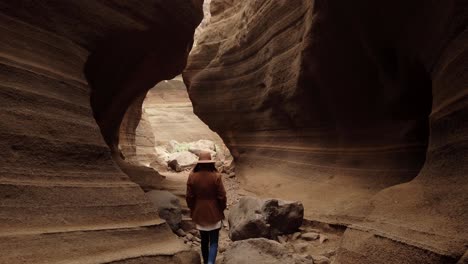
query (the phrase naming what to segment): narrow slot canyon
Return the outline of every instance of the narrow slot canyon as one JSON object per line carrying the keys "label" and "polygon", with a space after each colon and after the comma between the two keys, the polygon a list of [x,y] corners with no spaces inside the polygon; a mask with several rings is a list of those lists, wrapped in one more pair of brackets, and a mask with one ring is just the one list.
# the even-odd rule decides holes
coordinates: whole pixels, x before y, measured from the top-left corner
{"label": "narrow slot canyon", "polygon": [[226,220],[221,224],[217,263],[356,264],[468,264],[468,3],[464,1],[436,1],[246,0],[44,1],[0,1],[0,117],[0,264],[33,263],[43,264],[120,263],[202,263],[200,237],[185,200],[187,180],[201,153],[209,153],[227,192]]}

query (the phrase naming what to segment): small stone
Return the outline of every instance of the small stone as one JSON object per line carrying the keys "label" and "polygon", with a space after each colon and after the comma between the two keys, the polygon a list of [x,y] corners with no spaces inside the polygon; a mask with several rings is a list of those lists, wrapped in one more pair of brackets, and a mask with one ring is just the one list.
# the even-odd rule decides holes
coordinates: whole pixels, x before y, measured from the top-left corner
{"label": "small stone", "polygon": [[232,178],[236,177],[236,174],[232,172],[233,173],[228,174],[228,178]]}
{"label": "small stone", "polygon": [[315,264],[330,264],[330,259],[324,256],[312,256],[314,263]]}
{"label": "small stone", "polygon": [[287,242],[288,241],[288,237],[286,236],[280,235],[282,236],[278,236],[277,238],[279,242],[283,244]]}
{"label": "small stone", "polygon": [[294,248],[296,252],[301,253],[305,252],[307,250],[308,244],[309,243],[305,243],[305,242],[303,243],[299,243],[294,245]]}
{"label": "small stone", "polygon": [[329,240],[328,237],[322,234],[321,236],[320,234],[320,240],[319,240],[321,244],[324,243],[324,242]]}
{"label": "small stone", "polygon": [[193,241],[200,242],[201,242],[201,239],[195,236],[193,237]]}
{"label": "small stone", "polygon": [[188,233],[187,235],[186,233],[186,238],[191,241],[195,238],[194,237],[192,234]]}
{"label": "small stone", "polygon": [[323,254],[323,255],[329,258],[336,255],[336,251],[334,250],[329,250],[327,251]]}
{"label": "small stone", "polygon": [[186,236],[186,234],[182,229],[178,229],[175,233],[180,237],[182,237]]}
{"label": "small stone", "polygon": [[226,247],[222,245],[221,245],[218,247],[218,251],[221,253],[225,252],[226,251]]}
{"label": "small stone", "polygon": [[300,232],[296,232],[292,235],[291,240],[292,241],[294,241],[298,239],[301,235],[301,233]]}
{"label": "small stone", "polygon": [[297,264],[314,264],[313,260],[311,256],[307,254],[302,254],[298,255],[293,255],[292,258],[294,259],[294,263]]}
{"label": "small stone", "polygon": [[195,241],[191,244],[194,246],[200,246],[200,243],[196,241]]}
{"label": "small stone", "polygon": [[195,229],[191,230],[188,232],[194,236],[200,237],[199,236],[199,231]]}
{"label": "small stone", "polygon": [[196,229],[196,224],[189,218],[185,218],[187,219],[182,219],[181,223],[180,226],[181,224],[181,229],[182,229],[186,232],[190,231],[191,230]]}
{"label": "small stone", "polygon": [[314,240],[319,239],[320,235],[318,233],[310,232],[308,233],[303,234],[302,233],[301,238],[307,241],[310,241]]}

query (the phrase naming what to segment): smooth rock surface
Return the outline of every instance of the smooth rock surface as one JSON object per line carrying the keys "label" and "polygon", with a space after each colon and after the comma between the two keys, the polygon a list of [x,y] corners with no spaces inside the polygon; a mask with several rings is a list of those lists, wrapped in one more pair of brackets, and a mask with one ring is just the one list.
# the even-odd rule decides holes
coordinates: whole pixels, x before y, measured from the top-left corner
{"label": "smooth rock surface", "polygon": [[149,199],[152,203],[156,209],[159,216],[166,221],[174,232],[176,232],[180,229],[180,225],[182,220],[182,214],[180,202],[179,198],[173,194],[168,191],[153,190],[146,193],[145,194]]}
{"label": "smooth rock surface", "polygon": [[196,164],[198,160],[198,156],[188,151],[182,151],[180,152],[176,152],[169,155],[168,160],[168,165],[174,170],[179,172],[186,169],[191,168]]}

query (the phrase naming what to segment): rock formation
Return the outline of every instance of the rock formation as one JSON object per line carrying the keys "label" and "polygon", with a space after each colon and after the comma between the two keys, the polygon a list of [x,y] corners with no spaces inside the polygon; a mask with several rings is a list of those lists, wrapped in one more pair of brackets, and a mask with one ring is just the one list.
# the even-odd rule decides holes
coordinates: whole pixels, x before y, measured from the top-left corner
{"label": "rock formation", "polygon": [[289,234],[296,232],[302,224],[304,213],[304,206],[299,202],[294,202],[271,199],[264,200],[253,197],[243,197],[234,207],[230,209],[228,217],[229,225],[229,238],[234,241],[252,238],[257,238],[261,237],[275,239],[280,235]]}
{"label": "rock formation", "polygon": [[[465,263],[467,258],[468,230],[468,72],[467,2],[460,0],[437,1],[305,0],[212,0],[211,21],[200,33],[198,44],[191,56],[184,76],[196,114],[226,141],[238,161],[237,174],[245,188],[260,195],[303,201],[306,218],[348,226],[334,263],[431,263]],[[172,79],[185,68],[195,29],[202,19],[202,0],[42,1],[0,1],[0,97],[1,117],[0,134],[0,263],[196,263],[197,254],[188,250],[161,220],[140,187],[156,188],[158,176],[153,170],[128,163],[120,154],[121,122],[130,129],[138,126],[138,107],[148,90],[160,81]],[[121,142],[133,140],[131,135]]]}
{"label": "rock formation", "polygon": [[[137,263],[148,263],[162,259],[180,259],[179,263],[193,263],[193,253],[184,253],[187,249],[161,220],[139,186],[132,182],[119,168],[111,156],[117,156],[118,128],[126,109],[136,98],[161,80],[173,78],[183,69],[194,31],[201,18],[201,2],[196,0],[164,1],[0,1],[0,106],[1,110],[0,141],[0,263]],[[191,260],[181,258],[187,254],[192,256]],[[143,255],[145,260],[136,260]]]}
{"label": "rock formation", "polygon": [[156,144],[152,126],[146,113],[142,108],[142,104],[145,97],[140,95],[130,106],[125,114],[120,128],[119,149],[126,161],[132,164],[147,166],[155,160],[156,156],[155,148]]}
{"label": "rock formation", "polygon": [[358,1],[320,0],[264,1],[212,0],[211,5],[211,23],[206,27],[190,57],[184,76],[196,114],[223,138],[236,158],[236,171],[245,188],[263,196],[278,196],[285,199],[303,201],[305,208],[305,216],[310,219],[349,226],[336,263],[455,263],[467,251],[468,233],[468,96],[466,64],[468,60],[467,3],[462,1]]}
{"label": "rock formation", "polygon": [[198,38],[203,32],[207,26],[210,22],[211,18],[211,14],[210,10],[211,4],[211,0],[204,0],[203,7],[204,17],[202,21],[196,29],[194,36],[194,46],[196,46],[198,42]]}
{"label": "rock formation", "polygon": [[150,200],[153,204],[159,216],[166,221],[174,232],[180,229],[180,225],[182,220],[182,212],[179,198],[170,192],[157,190],[153,190],[146,193],[145,194]]}

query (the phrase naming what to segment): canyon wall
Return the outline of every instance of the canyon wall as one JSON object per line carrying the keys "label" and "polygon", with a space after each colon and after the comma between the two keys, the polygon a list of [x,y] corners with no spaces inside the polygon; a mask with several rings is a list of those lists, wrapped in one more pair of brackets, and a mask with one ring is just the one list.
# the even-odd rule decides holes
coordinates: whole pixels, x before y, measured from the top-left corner
{"label": "canyon wall", "polygon": [[114,162],[112,155],[119,156],[114,147],[118,141],[118,128],[124,112],[139,93],[145,93],[160,80],[173,78],[184,68],[186,57],[191,46],[193,33],[202,16],[201,2],[196,0],[160,1],[20,1],[0,1],[0,106],[1,110],[0,141],[0,263],[105,263],[115,261],[123,263],[145,255],[145,263],[159,260],[161,254],[177,263],[194,263],[181,261],[187,249],[174,236],[158,217],[152,205],[139,186],[131,181]]}
{"label": "canyon wall", "polygon": [[338,257],[337,263],[456,263],[467,249],[468,235],[468,128],[467,13],[466,1],[339,1],[307,1],[303,0],[269,1],[212,0],[211,5],[211,21],[199,37],[198,44],[191,53],[188,65],[183,75],[197,115],[222,137],[236,158],[236,170],[245,188],[260,195],[300,200],[304,203],[306,218],[348,226]]}

